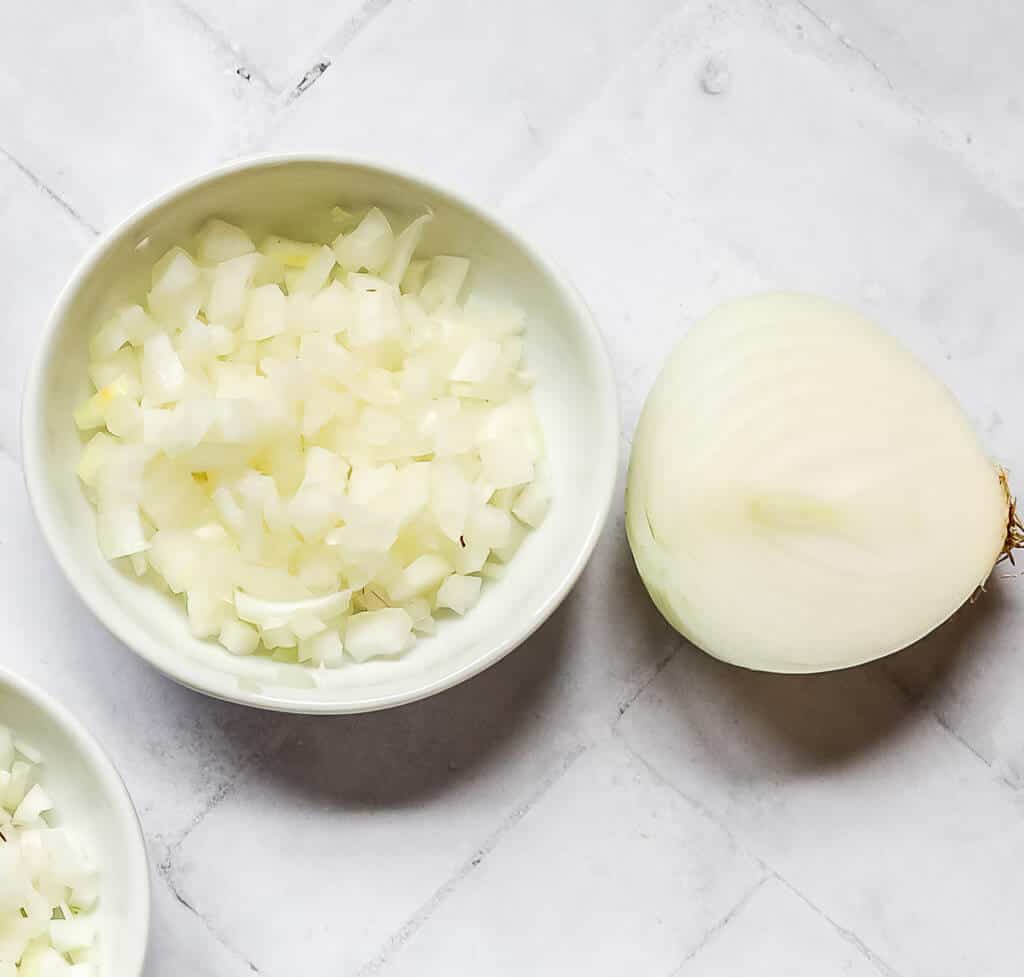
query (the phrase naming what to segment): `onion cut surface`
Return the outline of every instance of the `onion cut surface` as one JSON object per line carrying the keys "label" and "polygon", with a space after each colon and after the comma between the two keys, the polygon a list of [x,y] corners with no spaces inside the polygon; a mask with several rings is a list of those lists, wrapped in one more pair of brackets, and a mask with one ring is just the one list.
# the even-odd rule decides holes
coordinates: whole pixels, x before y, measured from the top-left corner
{"label": "onion cut surface", "polygon": [[989,461],[955,398],[897,342],[859,314],[817,297],[777,294],[724,305],[693,329],[674,351],[649,396],[633,442],[627,490],[627,531],[637,567],[655,603],[673,626],[709,654],[748,668],[785,672],[814,672],[854,665],[894,652],[922,637],[952,615],[986,579],[1007,545],[1012,506],[1002,472]]}
{"label": "onion cut surface", "polygon": [[96,928],[91,914],[98,900],[98,875],[76,839],[63,829],[49,825],[53,803],[37,779],[43,757],[29,745],[16,738],[10,728],[0,725],[0,977],[97,977]]}
{"label": "onion cut surface", "polygon": [[86,439],[77,472],[96,509],[101,552],[157,586],[183,597],[193,634],[218,640],[232,655],[268,654],[279,661],[329,667],[407,652],[419,634],[432,633],[436,611],[466,613],[477,602],[483,577],[495,579],[531,529],[541,523],[550,502],[543,441],[523,363],[524,311],[475,293],[466,285],[471,263],[460,256],[415,257],[432,215],[418,216],[398,232],[377,207],[356,218],[339,208],[331,214],[341,232],[332,243],[303,242],[272,236],[257,244],[245,230],[215,219],[205,223],[188,249],[176,246],[155,263],[148,295],[104,321],[91,340],[89,373],[95,390],[73,413]]}

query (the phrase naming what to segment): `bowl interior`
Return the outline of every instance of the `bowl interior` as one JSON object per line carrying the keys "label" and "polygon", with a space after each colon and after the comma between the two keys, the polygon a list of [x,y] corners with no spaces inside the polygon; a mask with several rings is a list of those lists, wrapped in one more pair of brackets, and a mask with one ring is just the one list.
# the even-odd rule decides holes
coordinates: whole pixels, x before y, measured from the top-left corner
{"label": "bowl interior", "polygon": [[[26,391],[23,449],[30,493],[49,545],[79,593],[111,630],[162,670],[185,684],[224,698],[290,711],[341,712],[378,708],[430,694],[486,667],[535,629],[559,602],[585,562],[607,513],[617,467],[618,409],[608,357],[593,322],[579,297],[523,241],[470,206],[416,180],[368,166],[321,159],[290,159],[252,163],[229,169],[170,194],[125,223],[85,263],[61,297]],[[168,246],[186,241],[208,217],[217,216],[255,230],[328,241],[335,236],[329,214],[331,206],[375,203],[401,219],[435,211],[418,254],[454,253],[472,258],[470,288],[517,303],[527,311],[526,361],[537,377],[535,399],[547,442],[555,498],[545,523],[528,538],[501,581],[487,583],[478,606],[463,619],[444,619],[435,636],[421,640],[404,658],[316,671],[261,659],[233,657],[216,644],[192,638],[180,603],[144,587],[104,560],[96,544],[94,515],[74,472],[82,441],[71,420],[72,408],[91,391],[86,371],[88,338],[104,316],[126,301],[139,301],[148,287],[149,268]]]}
{"label": "bowl interior", "polygon": [[68,829],[79,838],[99,867],[102,894],[97,909],[102,972],[133,977],[141,972],[149,926],[149,887],[146,855],[138,821],[125,789],[112,765],[89,735],[57,703],[0,670],[0,719],[20,737],[44,754],[40,781],[55,803],[56,823]]}

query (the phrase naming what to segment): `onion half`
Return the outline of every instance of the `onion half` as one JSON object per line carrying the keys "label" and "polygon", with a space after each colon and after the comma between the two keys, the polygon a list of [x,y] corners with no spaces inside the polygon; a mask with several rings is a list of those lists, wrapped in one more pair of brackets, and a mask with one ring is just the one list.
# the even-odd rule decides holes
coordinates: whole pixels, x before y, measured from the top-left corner
{"label": "onion half", "polygon": [[673,353],[648,397],[633,443],[627,489],[627,531],[637,567],[656,605],[675,628],[712,656],[753,669],[784,672],[824,671],[865,662],[901,649],[932,631],[967,601],[1020,536],[1004,474],[987,457],[957,401],[901,345],[859,314],[821,298],[781,294],[750,298],[721,307],[691,331]]}

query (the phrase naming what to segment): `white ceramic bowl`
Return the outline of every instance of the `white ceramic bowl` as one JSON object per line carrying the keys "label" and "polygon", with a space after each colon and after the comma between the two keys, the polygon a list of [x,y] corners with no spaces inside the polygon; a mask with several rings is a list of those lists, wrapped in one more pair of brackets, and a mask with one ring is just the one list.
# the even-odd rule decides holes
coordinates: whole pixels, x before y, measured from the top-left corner
{"label": "white ceramic bowl", "polygon": [[[269,157],[233,164],[174,190],[147,205],[106,236],[88,254],[56,302],[26,384],[22,423],[24,465],[29,493],[43,533],[61,568],[84,601],[114,634],[161,671],[187,686],[227,700],[291,712],[338,713],[369,711],[408,702],[441,691],[485,669],[527,638],[561,602],[583,569],[607,517],[616,477],[619,427],[618,403],[610,361],[594,320],[578,294],[555,269],[511,229],[451,193],[407,175],[373,165],[331,157]],[[73,406],[91,391],[86,370],[88,339],[102,317],[119,304],[142,297],[153,261],[170,245],[184,242],[211,216],[296,237],[329,239],[328,213],[334,204],[371,203],[411,218],[428,206],[436,213],[419,253],[454,253],[472,258],[471,285],[484,293],[513,300],[527,310],[526,359],[537,376],[535,395],[552,466],[554,502],[545,523],[528,538],[501,581],[486,584],[479,604],[463,619],[442,621],[435,636],[422,640],[400,661],[376,661],[318,672],[257,657],[236,659],[217,645],[191,637],[181,604],[144,587],[104,560],[96,543],[94,514],[74,474],[81,441],[71,419]]]}
{"label": "white ceramic bowl", "polygon": [[150,892],[146,850],[137,815],[125,787],[110,760],[89,733],[55,700],[7,671],[0,668],[0,721],[44,754],[40,781],[54,802],[58,825],[76,834],[100,870],[100,901],[96,910],[102,974],[120,977],[138,977],[142,972],[149,930]]}

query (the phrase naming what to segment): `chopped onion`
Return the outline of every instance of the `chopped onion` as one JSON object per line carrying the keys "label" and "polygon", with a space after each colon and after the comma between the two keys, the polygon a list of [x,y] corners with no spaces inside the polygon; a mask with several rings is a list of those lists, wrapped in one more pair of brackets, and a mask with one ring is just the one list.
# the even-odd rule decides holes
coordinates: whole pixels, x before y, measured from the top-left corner
{"label": "chopped onion", "polygon": [[673,353],[648,398],[633,444],[627,495],[627,527],[636,564],[655,603],[673,626],[710,654],[750,668],[787,672],[823,671],[868,661],[902,648],[934,629],[970,598],[1014,539],[1012,508],[1002,472],[990,462],[954,397],[895,341],[855,312],[811,296],[772,295],[725,305],[694,329]]}
{"label": "chopped onion", "polygon": [[38,783],[43,757],[32,746],[14,737],[9,727],[0,726],[0,975],[36,975],[40,977],[96,977],[96,926],[90,914],[98,898],[98,875],[76,839],[63,828],[53,827],[47,822],[54,805],[46,790]]}
{"label": "chopped onion", "polygon": [[410,221],[396,234],[389,216],[372,207],[358,220],[346,215],[334,224],[344,229],[331,244],[268,236],[256,248],[253,234],[218,219],[205,223],[190,248],[174,247],[153,266],[150,293],[103,320],[90,345],[89,375],[96,389],[74,412],[77,426],[89,434],[78,465],[80,480],[97,508],[97,533],[103,554],[183,597],[192,634],[217,640],[231,655],[271,654],[276,660],[322,667],[403,654],[418,635],[432,633],[439,608],[465,613],[479,597],[482,576],[493,576],[547,511],[549,492],[540,475],[545,447],[522,369],[523,311],[467,288],[469,261],[455,255],[415,256],[432,218],[428,212]]}

